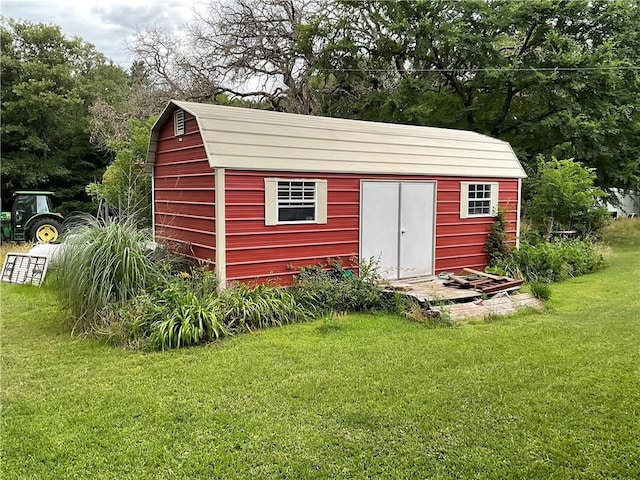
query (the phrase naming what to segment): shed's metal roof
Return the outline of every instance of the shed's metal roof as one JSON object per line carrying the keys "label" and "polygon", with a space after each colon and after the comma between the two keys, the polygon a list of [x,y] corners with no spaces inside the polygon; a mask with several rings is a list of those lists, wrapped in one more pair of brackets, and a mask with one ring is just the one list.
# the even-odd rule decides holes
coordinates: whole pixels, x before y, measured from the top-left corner
{"label": "shed's metal roof", "polygon": [[310,116],[171,100],[153,127],[146,163],[150,169],[154,161],[159,129],[176,109],[181,108],[196,118],[211,167],[260,170],[378,174],[436,175],[475,177],[522,178],[527,177],[509,143],[474,132],[458,130]]}

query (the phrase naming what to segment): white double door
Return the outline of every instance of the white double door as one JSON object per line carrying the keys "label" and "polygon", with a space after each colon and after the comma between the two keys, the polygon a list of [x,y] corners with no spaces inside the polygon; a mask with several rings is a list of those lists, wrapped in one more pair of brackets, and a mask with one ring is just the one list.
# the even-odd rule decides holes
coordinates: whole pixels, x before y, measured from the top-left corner
{"label": "white double door", "polygon": [[424,182],[391,182],[363,181],[361,193],[361,226],[360,257],[363,261],[374,257],[379,263],[380,274],[387,279],[396,279],[433,274],[433,260],[435,184]]}

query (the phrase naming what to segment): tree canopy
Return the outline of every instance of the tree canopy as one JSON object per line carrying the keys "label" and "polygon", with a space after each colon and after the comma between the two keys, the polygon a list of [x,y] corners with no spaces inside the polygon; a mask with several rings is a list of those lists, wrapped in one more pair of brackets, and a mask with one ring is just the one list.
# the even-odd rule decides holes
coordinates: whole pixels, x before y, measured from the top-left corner
{"label": "tree canopy", "polygon": [[596,170],[599,184],[604,187],[638,188],[640,184],[640,36],[640,5],[634,0],[443,0],[398,2],[349,0],[340,2],[337,13],[329,14],[316,33],[325,40],[329,30],[333,39],[325,48],[318,73],[331,79],[332,88],[322,93],[323,114],[335,116],[473,130],[509,141],[525,164],[533,166],[537,154],[575,159]]}
{"label": "tree canopy", "polygon": [[51,189],[63,200],[62,210],[66,211],[90,208],[84,187],[100,175],[110,158],[90,145],[89,108],[99,98],[114,103],[125,95],[127,87],[127,74],[87,43],[78,38],[66,38],[57,26],[9,20],[0,26],[2,82],[1,88],[2,120],[2,197],[5,201],[15,189]]}
{"label": "tree canopy", "polygon": [[320,19],[320,14],[333,8],[328,0],[232,0],[223,2],[211,2],[205,14],[199,15],[187,25],[183,36],[153,28],[139,32],[131,47],[133,53],[147,68],[154,85],[178,99],[217,102],[228,99],[251,99],[260,106],[276,110],[312,115],[316,111],[315,88],[311,75],[314,65],[318,61],[320,48],[325,42],[316,37],[305,36]]}
{"label": "tree canopy", "polygon": [[554,230],[576,230],[580,235],[585,236],[596,232],[604,226],[609,216],[607,210],[603,205],[603,199],[607,194],[593,184],[596,177],[594,171],[570,159],[560,160],[553,158],[546,160],[540,155],[537,160],[537,168],[535,173],[530,179],[528,187],[531,191],[530,197],[524,204],[527,217],[530,221],[533,229],[548,241]]}
{"label": "tree canopy", "polygon": [[156,117],[150,117],[145,122],[133,118],[129,120],[129,133],[128,138],[120,140],[112,140],[108,146],[115,156],[114,160],[106,169],[100,181],[87,185],[87,192],[97,200],[100,205],[108,214],[124,218],[128,218],[140,225],[147,226],[151,219],[151,176],[145,172],[145,161],[151,128],[155,122]]}
{"label": "tree canopy", "polygon": [[212,2],[210,9],[187,26],[184,39],[151,29],[140,33],[131,48],[156,83],[181,98],[217,102],[221,92],[228,98],[250,98],[271,108],[290,112],[473,130],[509,141],[524,164],[534,171],[538,154],[574,159],[596,170],[598,184],[605,188],[640,189],[640,35],[640,4],[635,0],[347,0],[328,2],[321,0],[231,0],[221,3]]}
{"label": "tree canopy", "polygon": [[55,190],[65,201],[65,210],[88,208],[85,186],[100,179],[103,171],[118,149],[132,140],[132,119],[143,122],[159,112],[169,98],[231,104],[299,113],[472,130],[509,141],[531,175],[536,173],[538,156],[575,159],[595,173],[598,187],[640,191],[640,4],[636,0],[227,0],[213,3],[185,27],[183,36],[152,28],[140,31],[130,48],[135,60],[129,75],[79,38],[66,38],[56,26],[9,20],[0,27],[2,75],[2,198],[19,188],[45,188]]}

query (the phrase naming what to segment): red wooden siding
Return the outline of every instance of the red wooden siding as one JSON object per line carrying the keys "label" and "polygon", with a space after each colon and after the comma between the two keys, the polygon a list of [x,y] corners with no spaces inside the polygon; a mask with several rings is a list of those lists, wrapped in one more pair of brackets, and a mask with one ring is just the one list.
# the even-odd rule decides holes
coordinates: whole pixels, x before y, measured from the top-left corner
{"label": "red wooden siding", "polygon": [[[458,271],[465,267],[480,268],[486,266],[487,258],[483,250],[486,236],[494,219],[490,217],[460,219],[460,182],[470,180],[465,178],[390,176],[367,176],[348,174],[319,175],[279,172],[226,171],[227,261],[227,279],[232,280],[269,279],[288,285],[297,267],[325,263],[338,258],[347,266],[359,252],[360,181],[368,179],[385,180],[428,180],[437,182],[435,257],[435,272]],[[325,225],[311,224],[264,226],[264,177],[328,179],[328,221]],[[479,178],[472,181],[480,183],[499,182],[499,204],[508,211],[506,218],[510,223],[509,233],[514,242],[518,189],[518,180]]]}
{"label": "red wooden siding", "polygon": [[169,244],[177,251],[193,259],[215,260],[215,179],[214,172],[209,165],[201,136],[194,117],[185,112],[185,134],[179,137],[174,136],[173,115],[160,129],[154,168],[154,217],[156,238]]}
{"label": "red wooden siding", "polygon": [[[263,171],[243,171],[226,169],[225,181],[226,191],[226,272],[228,281],[243,280],[273,281],[287,285],[300,266],[324,264],[340,259],[344,266],[354,266],[359,250],[360,210],[360,188],[362,180],[411,180],[436,182],[435,274],[446,270],[456,272],[465,267],[483,268],[488,260],[482,248],[494,219],[490,217],[460,219],[460,190],[462,180],[477,183],[499,182],[499,202],[506,211],[511,241],[515,242],[518,195],[518,179],[376,175],[295,173]],[[216,252],[215,173],[209,165],[201,136],[194,117],[185,112],[185,135],[174,137],[173,115],[160,127],[154,167],[154,217],[156,238],[173,245],[176,250],[194,259],[214,261]],[[293,178],[326,179],[328,192],[327,224],[297,224],[265,226],[265,195],[264,178]]]}
{"label": "red wooden siding", "polygon": [[[351,261],[358,253],[359,205],[359,188],[354,189],[352,180],[346,176],[305,174],[281,172],[255,172],[226,170],[226,237],[227,279],[232,281],[253,279],[272,280],[278,283],[289,284],[298,267],[321,264],[338,259],[346,266],[351,265]],[[328,179],[328,207],[326,224],[308,224],[265,226],[265,197],[264,178],[292,178]]]}
{"label": "red wooden siding", "polygon": [[492,217],[485,217],[460,219],[460,194],[461,182],[486,183],[499,182],[499,205],[507,211],[506,219],[509,223],[508,232],[511,243],[515,244],[517,210],[518,202],[518,179],[478,178],[439,178],[438,180],[437,195],[436,237],[436,251],[435,262],[436,274],[443,271],[457,272],[463,268],[483,268],[487,263],[487,257],[483,250],[487,235],[494,220]]}

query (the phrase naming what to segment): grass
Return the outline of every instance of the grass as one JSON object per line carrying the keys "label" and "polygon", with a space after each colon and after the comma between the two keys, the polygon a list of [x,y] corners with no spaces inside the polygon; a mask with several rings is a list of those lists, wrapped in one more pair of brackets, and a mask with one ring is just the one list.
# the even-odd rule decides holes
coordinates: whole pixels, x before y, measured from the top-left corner
{"label": "grass", "polygon": [[13,242],[2,242],[0,245],[0,263],[3,265],[7,253],[27,253],[35,244],[28,242],[19,242],[21,243]]}
{"label": "grass", "polygon": [[130,352],[87,338],[70,337],[53,293],[46,288],[1,285],[2,367],[2,477],[6,479],[113,478],[149,479],[164,478],[454,478],[499,479],[544,478],[581,479],[640,478],[640,298],[637,285],[640,274],[640,250],[634,245],[614,249],[608,269],[551,286],[552,295],[545,313],[524,312],[512,317],[444,329],[431,329],[393,316],[343,315],[304,324],[289,325],[229,339],[201,348],[153,353]]}
{"label": "grass", "polygon": [[633,246],[640,247],[640,219],[619,219],[612,222],[603,230],[602,235],[604,241],[609,244],[621,246]]}

